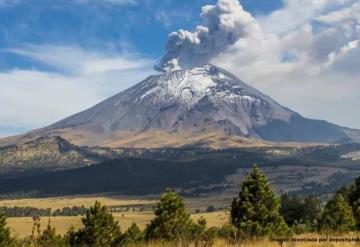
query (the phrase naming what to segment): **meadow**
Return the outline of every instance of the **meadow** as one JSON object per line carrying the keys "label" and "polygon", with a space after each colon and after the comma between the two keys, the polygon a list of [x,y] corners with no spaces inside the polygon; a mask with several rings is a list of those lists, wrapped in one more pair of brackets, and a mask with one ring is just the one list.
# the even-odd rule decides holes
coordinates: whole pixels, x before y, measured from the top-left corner
{"label": "meadow", "polygon": [[[24,207],[32,207],[45,209],[50,208],[53,210],[60,209],[64,207],[80,206],[89,207],[93,205],[95,201],[99,201],[103,205],[110,207],[115,207],[119,206],[124,207],[128,206],[130,211],[118,212],[113,212],[114,217],[118,222],[122,230],[126,229],[134,222],[138,224],[141,229],[145,228],[146,224],[149,223],[154,216],[153,211],[131,211],[138,205],[154,205],[158,200],[133,198],[123,198],[100,196],[80,196],[78,197],[58,197],[42,198],[26,199],[4,200],[0,200],[0,206],[15,207],[13,206]],[[42,227],[46,227],[49,219],[59,234],[65,234],[70,227],[73,226],[77,228],[81,227],[81,216],[58,216],[56,217],[41,217],[41,223]],[[33,222],[32,217],[8,217],[7,223],[11,230],[13,236],[22,238],[30,235],[32,230]],[[224,211],[218,211],[216,212],[212,212],[194,213],[190,216],[195,220],[201,217],[206,218],[209,226],[219,226],[227,222],[229,218],[228,212]],[[197,204],[194,199],[187,199],[189,207],[188,212],[194,212],[196,208],[204,208],[201,204],[203,203],[208,204],[209,200],[199,200]]]}
{"label": "meadow", "polygon": [[[0,201],[0,206],[15,206],[30,207],[59,209],[63,207],[82,206],[88,207],[94,204],[96,200],[109,207],[120,206],[126,206],[143,205],[147,204],[152,205],[158,200],[133,198],[123,198],[100,196],[83,196],[73,197],[59,197],[31,199],[4,200]],[[307,234],[294,236],[298,241],[289,241],[282,244],[283,247],[353,247],[360,246],[360,241],[354,241],[346,242],[340,241],[343,237],[347,241],[352,238],[360,237],[360,235],[350,234],[334,236],[330,236],[341,242],[329,241],[320,242],[319,239],[327,237],[316,234]],[[122,230],[126,230],[134,221],[142,229],[153,219],[154,215],[152,211],[130,211],[123,212],[113,212],[114,217],[118,222]],[[47,224],[49,219],[59,234],[65,234],[71,225],[77,228],[81,228],[81,216],[60,216],[56,217],[41,217],[41,222],[42,230]],[[30,235],[32,230],[33,222],[31,217],[8,217],[7,223],[11,230],[12,236],[22,238]],[[207,221],[209,227],[216,226],[221,226],[229,221],[229,213],[226,209],[222,211],[194,213],[191,214],[191,218],[196,220],[203,216]],[[225,240],[217,239],[214,245],[216,247],[238,246],[255,247],[276,247],[281,246],[279,242],[267,239],[255,240],[243,242],[233,245]],[[195,199],[186,199],[189,203],[188,211],[194,212],[194,208],[201,208],[201,204],[205,203],[209,203],[208,200],[199,200],[197,204]],[[174,244],[156,242],[158,243],[148,243],[143,246],[152,247],[170,247]],[[300,239],[317,239],[317,242],[300,241]]]}

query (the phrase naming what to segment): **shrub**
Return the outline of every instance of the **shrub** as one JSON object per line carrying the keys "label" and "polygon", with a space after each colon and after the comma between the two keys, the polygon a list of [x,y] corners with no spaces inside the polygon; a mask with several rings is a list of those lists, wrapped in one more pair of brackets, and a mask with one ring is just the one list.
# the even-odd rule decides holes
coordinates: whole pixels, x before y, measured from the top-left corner
{"label": "shrub", "polygon": [[206,212],[212,212],[216,211],[216,208],[212,205],[211,205],[207,207]]}
{"label": "shrub", "polygon": [[231,244],[233,244],[237,243],[240,239],[241,235],[240,237],[239,231],[236,227],[231,224],[224,224],[218,229],[217,234],[218,237],[224,239]]}
{"label": "shrub", "polygon": [[202,241],[204,240],[207,222],[205,218],[201,217],[202,218],[198,219],[197,223],[191,225],[189,231],[190,236],[189,239],[195,242],[195,246],[199,246]]}
{"label": "shrub", "polygon": [[215,239],[217,236],[217,230],[219,230],[215,227],[209,227],[204,233],[202,239],[202,246],[205,247],[209,247],[214,245]]}

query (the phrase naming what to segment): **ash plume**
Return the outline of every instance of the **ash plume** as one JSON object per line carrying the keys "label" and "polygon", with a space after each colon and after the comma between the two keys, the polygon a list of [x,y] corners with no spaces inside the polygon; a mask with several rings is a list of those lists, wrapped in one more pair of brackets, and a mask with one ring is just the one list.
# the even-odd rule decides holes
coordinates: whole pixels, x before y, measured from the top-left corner
{"label": "ash plume", "polygon": [[181,29],[176,32],[170,33],[168,39],[166,47],[166,53],[156,67],[156,70],[165,72],[178,69],[187,68],[208,63],[212,58],[216,56],[239,40],[257,32],[260,28],[250,13],[246,12],[237,0],[219,0],[216,5],[207,5],[202,7],[201,16],[204,21],[203,25],[197,26],[194,32]]}

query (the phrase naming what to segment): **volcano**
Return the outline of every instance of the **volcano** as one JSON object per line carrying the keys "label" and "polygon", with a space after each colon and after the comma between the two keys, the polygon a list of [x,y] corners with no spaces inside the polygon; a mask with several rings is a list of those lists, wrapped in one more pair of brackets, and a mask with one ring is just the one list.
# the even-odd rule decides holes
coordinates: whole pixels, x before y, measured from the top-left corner
{"label": "volcano", "polygon": [[47,127],[18,136],[1,140],[1,145],[19,143],[46,136],[60,136],[74,144],[82,146],[137,147],[151,148],[158,147],[175,147],[191,145],[199,145],[224,148],[245,145],[266,145],[272,142],[333,143],[360,141],[360,131],[339,126],[326,121],[309,119],[281,105],[269,97],[243,82],[234,75],[218,67],[211,65],[206,65],[189,69],[172,71],[157,75],[150,76],[141,82],[126,90],[84,111],[71,116]]}

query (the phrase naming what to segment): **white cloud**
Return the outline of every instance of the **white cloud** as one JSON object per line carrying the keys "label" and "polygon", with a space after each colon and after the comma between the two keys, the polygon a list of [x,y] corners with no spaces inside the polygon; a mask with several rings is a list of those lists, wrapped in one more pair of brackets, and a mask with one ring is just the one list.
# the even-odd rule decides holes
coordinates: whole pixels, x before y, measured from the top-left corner
{"label": "white cloud", "polygon": [[258,19],[262,27],[265,31],[279,34],[283,34],[299,27],[306,23],[308,23],[315,19],[319,16],[329,12],[334,9],[338,9],[347,6],[357,0],[284,0],[284,7],[269,14],[265,16],[260,16]]}
{"label": "white cloud", "polygon": [[114,55],[108,51],[107,53],[96,51],[88,51],[76,46],[66,46],[44,45],[27,45],[20,47],[8,49],[4,51],[23,56],[24,56],[65,71],[74,74],[89,74],[114,71],[144,68],[148,67],[154,63],[154,61],[149,59],[140,58],[126,52]]}
{"label": "white cloud", "polygon": [[348,7],[322,15],[316,18],[318,20],[322,22],[331,23],[338,23],[340,22],[357,20],[357,22],[359,22],[360,16],[360,3],[358,2],[357,2],[352,5]]}
{"label": "white cloud", "polygon": [[360,105],[360,49],[359,45],[360,31],[358,6],[360,1],[332,0],[289,0],[285,2],[285,7],[266,16],[254,18],[261,28],[262,35],[256,35],[255,39],[251,34],[239,40],[217,56],[213,58],[211,62],[236,74],[242,79],[274,98],[282,104],[309,117],[328,120],[346,126],[360,128],[360,115],[354,113],[353,105]]}
{"label": "white cloud", "polygon": [[153,72],[152,68],[155,63],[151,60],[133,57],[129,53],[125,56],[117,55],[118,56],[92,51],[87,51],[77,47],[60,47],[48,45],[44,46],[25,46],[21,48],[7,50],[17,54],[38,60],[49,65],[72,72],[67,74],[32,70],[14,70],[0,73],[0,103],[2,107],[0,113],[0,120],[1,126],[9,126],[20,129],[29,129],[43,127],[94,105],[100,101],[137,83]]}
{"label": "white cloud", "polygon": [[38,127],[57,120],[56,117],[63,117],[70,113],[84,108],[101,99],[101,95],[97,91],[95,86],[90,83],[84,83],[81,78],[75,78],[37,71],[15,70],[10,72],[0,74],[0,82],[1,86],[0,97],[0,103],[3,107],[0,113],[0,123],[18,127],[23,126],[34,127]]}
{"label": "white cloud", "polygon": [[355,40],[349,42],[341,48],[339,52],[331,52],[328,56],[328,61],[326,64],[327,67],[330,67],[337,63],[338,61],[343,59],[354,49],[358,48],[359,40]]}

